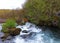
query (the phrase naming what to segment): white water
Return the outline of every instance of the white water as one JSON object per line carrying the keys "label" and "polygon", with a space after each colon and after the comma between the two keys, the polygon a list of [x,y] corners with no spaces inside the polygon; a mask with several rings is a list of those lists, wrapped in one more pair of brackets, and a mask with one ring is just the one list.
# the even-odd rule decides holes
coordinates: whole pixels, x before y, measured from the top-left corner
{"label": "white water", "polygon": [[[27,22],[26,24],[22,26],[20,25],[15,28],[21,28],[22,30],[19,35],[14,37],[10,40],[6,40],[3,42],[1,39],[1,38],[0,39],[0,43],[56,43],[60,43],[60,40],[55,40],[54,36],[53,36],[51,31],[46,28],[45,32],[44,30],[43,32],[41,27],[39,27],[39,28],[35,25]],[[3,36],[3,33],[1,32],[2,26],[1,24],[0,26],[0,38],[1,37]],[[25,32],[24,33],[24,31],[25,31]]]}
{"label": "white water", "polygon": [[[39,28],[33,24],[27,22],[25,25],[22,26],[18,26],[16,28],[21,28],[23,30],[20,32],[20,35],[16,36],[15,39],[13,40],[15,43],[56,43],[54,42],[53,38],[50,37],[48,32],[45,32],[45,33],[43,32],[42,31],[41,28]],[[23,33],[22,31],[26,30],[26,31],[29,31],[27,33]],[[46,33],[46,34],[45,34]]]}

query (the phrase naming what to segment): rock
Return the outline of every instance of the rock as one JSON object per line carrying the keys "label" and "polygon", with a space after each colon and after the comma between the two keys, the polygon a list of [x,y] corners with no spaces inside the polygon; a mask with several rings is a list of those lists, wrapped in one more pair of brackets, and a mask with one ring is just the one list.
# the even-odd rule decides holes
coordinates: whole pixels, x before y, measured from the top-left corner
{"label": "rock", "polygon": [[60,17],[60,12],[59,10],[56,14],[56,16]]}
{"label": "rock", "polygon": [[58,25],[58,21],[56,20],[52,22],[52,25],[55,27],[59,26]]}
{"label": "rock", "polygon": [[23,39],[28,38],[29,35],[27,34],[19,36],[23,38],[25,38]]}
{"label": "rock", "polygon": [[14,38],[15,37],[9,36],[5,39],[10,40]]}
{"label": "rock", "polygon": [[28,32],[27,30],[25,30],[21,32],[25,33],[29,33]]}
{"label": "rock", "polygon": [[11,36],[15,36],[20,34],[21,29],[19,28],[11,28],[13,29],[9,29],[9,33]]}
{"label": "rock", "polygon": [[4,36],[1,37],[2,41],[3,41],[10,35],[7,33],[5,33]]}
{"label": "rock", "polygon": [[28,19],[27,18],[23,18],[22,21],[27,22],[28,22]]}
{"label": "rock", "polygon": [[32,33],[21,35],[20,36],[20,37],[25,38],[31,38],[36,35],[36,32],[30,32]]}
{"label": "rock", "polygon": [[16,21],[18,25],[24,25],[27,21],[28,23],[28,19],[26,18],[21,18],[23,19],[19,20]]}
{"label": "rock", "polygon": [[12,28],[7,30],[10,31],[3,34],[5,35],[1,37],[2,41],[6,40],[6,39],[10,39],[10,37],[8,38],[8,36],[14,36],[19,35],[21,30],[20,28]]}

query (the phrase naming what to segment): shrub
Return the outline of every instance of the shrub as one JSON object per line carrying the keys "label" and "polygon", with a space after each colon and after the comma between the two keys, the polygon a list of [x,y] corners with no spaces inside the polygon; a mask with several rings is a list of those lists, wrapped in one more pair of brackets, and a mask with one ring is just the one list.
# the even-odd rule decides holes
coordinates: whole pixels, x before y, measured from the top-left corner
{"label": "shrub", "polygon": [[13,20],[9,20],[9,18],[6,22],[6,24],[5,22],[2,26],[2,32],[8,32],[8,29],[13,28],[17,27],[16,26],[16,22]]}

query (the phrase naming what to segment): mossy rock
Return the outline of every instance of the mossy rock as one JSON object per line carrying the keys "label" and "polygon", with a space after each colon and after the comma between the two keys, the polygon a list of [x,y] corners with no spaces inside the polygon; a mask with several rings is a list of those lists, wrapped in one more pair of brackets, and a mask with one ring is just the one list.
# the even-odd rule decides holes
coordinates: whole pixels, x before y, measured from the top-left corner
{"label": "mossy rock", "polygon": [[21,30],[20,28],[10,28],[12,29],[8,29],[4,31],[3,29],[4,34],[3,38],[2,36],[1,38],[3,41],[7,39],[8,36],[15,36],[20,34]]}
{"label": "mossy rock", "polygon": [[12,28],[8,30],[10,35],[13,36],[19,35],[21,31],[21,29],[19,28]]}

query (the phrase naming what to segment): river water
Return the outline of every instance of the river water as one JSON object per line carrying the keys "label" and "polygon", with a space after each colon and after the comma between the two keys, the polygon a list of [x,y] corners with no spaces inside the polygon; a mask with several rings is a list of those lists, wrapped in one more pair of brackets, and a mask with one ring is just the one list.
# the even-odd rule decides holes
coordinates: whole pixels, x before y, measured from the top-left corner
{"label": "river water", "polygon": [[[60,43],[60,41],[59,40],[55,40],[55,39],[51,31],[47,29],[44,31],[42,31],[42,28],[37,26],[34,24],[27,22],[28,23],[24,23],[26,24],[21,26],[22,25],[20,25],[15,28],[21,28],[22,30],[19,35],[13,37],[12,36],[10,40],[6,39],[5,41],[2,41],[1,38],[0,39],[0,43]],[[4,35],[2,34],[4,33],[0,32],[0,37],[2,36]],[[0,24],[0,29],[1,31],[2,27]]]}

